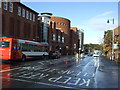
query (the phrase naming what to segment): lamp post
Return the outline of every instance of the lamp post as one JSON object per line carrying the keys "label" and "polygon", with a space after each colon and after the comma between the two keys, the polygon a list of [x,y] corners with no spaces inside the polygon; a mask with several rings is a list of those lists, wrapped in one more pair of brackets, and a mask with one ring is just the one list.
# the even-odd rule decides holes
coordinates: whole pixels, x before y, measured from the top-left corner
{"label": "lamp post", "polygon": [[[114,60],[114,47],[113,49],[114,41],[114,30],[113,28],[112,40],[112,58],[110,59]],[[113,19],[110,19],[106,22],[109,23],[110,23],[110,20],[112,20],[114,25],[114,17]]]}

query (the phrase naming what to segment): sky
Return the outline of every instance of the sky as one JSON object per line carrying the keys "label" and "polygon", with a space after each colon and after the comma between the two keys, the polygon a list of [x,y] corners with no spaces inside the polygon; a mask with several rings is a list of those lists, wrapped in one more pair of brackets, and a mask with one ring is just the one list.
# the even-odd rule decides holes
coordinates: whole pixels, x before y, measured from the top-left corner
{"label": "sky", "polygon": [[[98,44],[103,41],[104,31],[108,30],[112,30],[118,26],[118,2],[40,2],[36,1],[38,2],[22,2],[22,3],[31,8],[37,12],[40,13],[45,12],[49,12],[53,14],[53,16],[63,17],[69,19],[71,22],[71,27],[78,27],[76,28],[80,29],[84,30],[84,44],[90,44],[88,43]],[[110,20],[110,22],[108,25],[107,20]],[[113,23],[113,18],[115,22],[115,24],[113,24]]]}

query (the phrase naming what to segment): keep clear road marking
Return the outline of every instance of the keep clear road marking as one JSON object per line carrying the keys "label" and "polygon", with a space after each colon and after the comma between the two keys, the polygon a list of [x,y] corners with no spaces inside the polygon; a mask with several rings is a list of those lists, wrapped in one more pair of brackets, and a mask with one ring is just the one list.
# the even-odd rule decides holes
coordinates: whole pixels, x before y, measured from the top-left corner
{"label": "keep clear road marking", "polygon": [[49,78],[48,81],[56,83],[61,83],[65,84],[74,85],[76,86],[77,85],[81,86],[84,85],[88,87],[90,83],[90,79],[87,80],[85,79],[78,78],[74,77],[76,78],[72,77],[64,76],[61,76],[57,77]]}

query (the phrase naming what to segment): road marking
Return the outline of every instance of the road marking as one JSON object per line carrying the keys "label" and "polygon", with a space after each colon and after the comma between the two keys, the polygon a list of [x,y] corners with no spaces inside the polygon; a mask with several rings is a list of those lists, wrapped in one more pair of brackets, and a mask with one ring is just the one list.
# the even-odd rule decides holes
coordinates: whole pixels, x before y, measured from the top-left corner
{"label": "road marking", "polygon": [[75,67],[80,67],[82,65],[78,65]]}
{"label": "road marking", "polygon": [[48,81],[55,82],[63,77],[64,76],[59,76],[61,77],[56,78],[58,77],[49,78]]}
{"label": "road marking", "polygon": [[51,69],[52,68],[48,68],[43,70],[41,71],[47,71]]}
{"label": "road marking", "polygon": [[33,73],[34,72],[29,72],[31,73],[24,74],[20,76],[17,77],[29,78],[27,75],[32,75]]}
{"label": "road marking", "polygon": [[47,72],[50,72],[57,71],[57,69],[52,69]]}
{"label": "road marking", "polygon": [[[36,76],[40,75],[41,73],[38,73],[39,74],[31,75],[31,76],[27,77],[31,79],[34,79],[38,77],[35,77]],[[34,77],[35,77],[35,78]]]}
{"label": "road marking", "polygon": [[46,74],[42,73],[38,79],[41,79],[49,76],[49,74]]}
{"label": "road marking", "polygon": [[37,62],[39,63],[43,65],[45,64],[41,62]]}
{"label": "road marking", "polygon": [[86,73],[82,76],[87,76],[89,74],[87,73]]}
{"label": "road marking", "polygon": [[81,70],[77,75],[77,76],[81,74]]}
{"label": "road marking", "polygon": [[[68,82],[68,81],[72,79],[72,77],[65,76],[66,78],[62,81],[57,81],[57,83],[64,83],[64,84]],[[65,80],[65,81],[64,82],[64,80]]]}
{"label": "road marking", "polygon": [[13,74],[10,74],[10,76],[15,76],[21,74],[26,73],[26,71],[22,72]]}
{"label": "road marking", "polygon": [[[72,80],[71,84],[70,82],[66,84],[74,85],[77,85],[81,79],[82,78],[74,78],[76,79]],[[77,79],[76,81],[74,80]],[[74,81],[75,81],[75,82],[74,83]]]}
{"label": "road marking", "polygon": [[18,67],[20,68],[16,68],[12,69],[8,68],[9,69],[5,70],[4,69],[0,71],[1,72],[6,72],[11,71],[22,68],[23,67]]}
{"label": "road marking", "polygon": [[[12,80],[21,81],[29,83],[40,84],[45,85],[58,87],[67,88],[72,88],[74,87],[69,87],[61,85],[48,84],[48,83],[36,82],[25,80],[19,79],[11,78]],[[1,76],[0,78],[2,78]],[[8,77],[7,79],[9,79]],[[5,79],[6,79],[6,78],[5,77]]]}
{"label": "road marking", "polygon": [[[56,83],[61,83],[66,84],[73,85],[77,86],[76,85],[80,85],[80,86],[84,85],[88,87],[90,83],[90,79],[87,80],[79,78],[75,78],[66,76],[61,76],[57,77],[49,78],[48,81]],[[83,82],[80,82],[81,81]],[[79,83],[80,84],[78,84],[78,83]]]}
{"label": "road marking", "polygon": [[87,82],[84,78],[83,80],[82,78],[83,82],[79,84],[80,86],[86,84],[86,86],[89,86],[90,83],[90,79],[87,80]]}

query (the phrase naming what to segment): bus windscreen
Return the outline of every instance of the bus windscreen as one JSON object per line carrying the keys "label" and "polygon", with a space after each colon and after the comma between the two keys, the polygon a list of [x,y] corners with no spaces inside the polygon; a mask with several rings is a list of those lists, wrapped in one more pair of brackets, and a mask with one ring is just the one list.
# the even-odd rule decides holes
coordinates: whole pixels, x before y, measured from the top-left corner
{"label": "bus windscreen", "polygon": [[9,42],[0,42],[0,47],[9,47]]}

